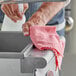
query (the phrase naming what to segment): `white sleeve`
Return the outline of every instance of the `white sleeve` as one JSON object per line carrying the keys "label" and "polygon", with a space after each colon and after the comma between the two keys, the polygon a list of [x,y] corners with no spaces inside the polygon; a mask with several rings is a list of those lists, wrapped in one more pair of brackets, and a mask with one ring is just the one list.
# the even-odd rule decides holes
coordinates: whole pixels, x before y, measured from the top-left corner
{"label": "white sleeve", "polygon": [[66,0],[65,3],[64,7],[65,7],[72,1],[70,0]]}

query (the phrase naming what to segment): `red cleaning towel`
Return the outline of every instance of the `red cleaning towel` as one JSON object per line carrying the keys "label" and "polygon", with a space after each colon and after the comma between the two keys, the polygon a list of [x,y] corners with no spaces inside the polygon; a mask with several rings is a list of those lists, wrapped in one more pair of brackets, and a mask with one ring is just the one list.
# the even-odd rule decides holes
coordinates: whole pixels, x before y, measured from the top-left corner
{"label": "red cleaning towel", "polygon": [[62,60],[64,51],[65,43],[62,39],[61,41],[60,38],[58,34],[56,32],[56,27],[54,26],[31,26],[30,29],[30,36],[33,43],[36,47],[37,49],[38,47],[38,49],[43,51],[44,50],[48,50],[49,49],[53,51],[55,55],[56,63],[56,69],[59,68],[59,70],[62,62]]}

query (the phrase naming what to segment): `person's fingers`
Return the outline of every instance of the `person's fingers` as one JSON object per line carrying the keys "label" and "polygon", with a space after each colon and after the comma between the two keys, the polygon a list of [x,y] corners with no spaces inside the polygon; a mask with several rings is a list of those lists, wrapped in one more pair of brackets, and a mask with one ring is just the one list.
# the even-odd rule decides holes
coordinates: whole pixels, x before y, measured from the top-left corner
{"label": "person's fingers", "polygon": [[1,7],[2,11],[7,15],[11,15],[10,14],[7,7],[6,8],[6,4],[3,4]]}
{"label": "person's fingers", "polygon": [[[4,3],[1,8],[4,13],[10,18],[10,14],[6,6],[5,5]],[[12,18],[11,19],[14,21]]]}
{"label": "person's fingers", "polygon": [[24,35],[24,36],[28,36],[30,32],[28,31],[30,31],[30,27],[31,25],[30,24],[26,22],[27,23],[24,23],[22,27]]}
{"label": "person's fingers", "polygon": [[[3,11],[7,10],[9,16],[10,15],[14,15],[11,9],[11,4],[3,4],[1,8],[2,8],[2,12]],[[5,12],[4,11],[4,13],[5,13]]]}
{"label": "person's fingers", "polygon": [[20,11],[18,5],[19,4],[12,4],[12,10],[15,15],[18,16],[19,19],[22,19],[22,15],[23,16]]}
{"label": "person's fingers", "polygon": [[12,12],[10,4],[5,4],[5,6],[7,10],[9,13],[9,15],[13,15],[13,12]]}
{"label": "person's fingers", "polygon": [[15,22],[17,21],[17,17],[14,17],[14,16],[11,11],[9,6],[7,5],[9,4],[3,4],[1,7],[2,11],[12,20]]}
{"label": "person's fingers", "polygon": [[24,27],[23,29],[24,33],[23,31],[24,36],[28,36],[29,34],[30,33],[26,31],[28,31],[27,27]]}
{"label": "person's fingers", "polygon": [[11,18],[14,22],[18,22],[16,21],[20,19],[16,16],[10,16],[10,20]]}
{"label": "person's fingers", "polygon": [[23,14],[21,13],[24,13],[24,10],[26,10],[28,8],[28,4],[26,3],[24,4],[23,5],[24,9],[23,9],[23,12],[19,12],[21,11],[19,9],[18,4],[3,4],[1,8],[2,8],[2,10],[9,18],[15,22],[18,20],[21,20],[23,16]]}
{"label": "person's fingers", "polygon": [[14,11],[18,9],[18,4],[10,4],[12,12],[14,13]]}
{"label": "person's fingers", "polygon": [[24,14],[29,7],[28,3],[24,3],[26,4],[23,4],[24,9],[22,14]]}
{"label": "person's fingers", "polygon": [[18,16],[19,20],[21,20],[23,16],[23,13],[22,15],[18,9],[16,12],[15,10],[16,15]]}

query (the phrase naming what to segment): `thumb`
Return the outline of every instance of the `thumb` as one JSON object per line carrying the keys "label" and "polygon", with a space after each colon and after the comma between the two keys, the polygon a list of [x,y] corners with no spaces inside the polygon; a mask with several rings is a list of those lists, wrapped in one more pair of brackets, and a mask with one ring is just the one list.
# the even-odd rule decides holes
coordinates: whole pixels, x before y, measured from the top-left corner
{"label": "thumb", "polygon": [[24,23],[22,27],[23,32],[24,36],[29,36],[30,32],[30,25],[28,23]]}

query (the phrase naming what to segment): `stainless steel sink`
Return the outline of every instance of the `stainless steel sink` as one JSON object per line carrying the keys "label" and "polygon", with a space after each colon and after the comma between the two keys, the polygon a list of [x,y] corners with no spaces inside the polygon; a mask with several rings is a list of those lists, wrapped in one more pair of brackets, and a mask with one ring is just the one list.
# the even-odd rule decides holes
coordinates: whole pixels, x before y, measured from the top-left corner
{"label": "stainless steel sink", "polygon": [[25,47],[31,42],[30,37],[24,37],[23,33],[19,32],[0,32],[0,58],[22,58],[23,56],[22,52]]}
{"label": "stainless steel sink", "polygon": [[[36,76],[42,76],[40,73],[41,72],[40,69],[42,69],[42,72],[43,76],[47,76],[46,75],[46,73],[51,70],[52,71],[53,71],[54,76],[59,76],[58,71],[55,71],[55,65],[56,67],[55,62],[55,58],[53,52],[49,50],[41,51],[40,52],[37,48],[33,47],[32,41],[31,41],[30,37],[25,37],[22,32],[2,32],[4,31],[0,32],[0,58],[4,59],[8,58],[6,59],[20,59],[20,65],[21,73],[32,73]],[[35,71],[36,70],[38,71]],[[39,74],[41,75],[38,75]]]}

